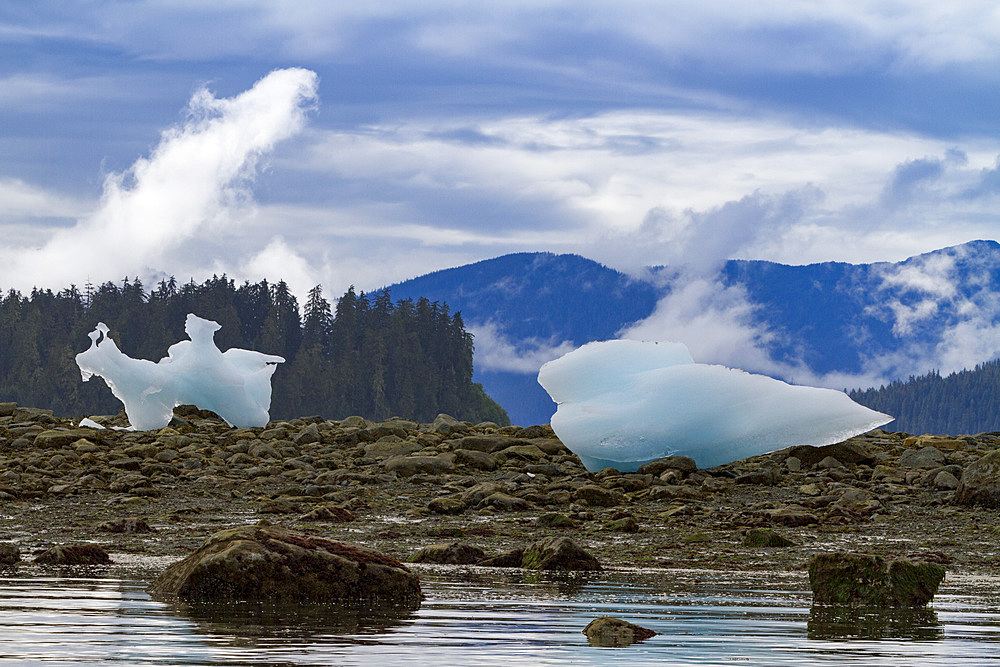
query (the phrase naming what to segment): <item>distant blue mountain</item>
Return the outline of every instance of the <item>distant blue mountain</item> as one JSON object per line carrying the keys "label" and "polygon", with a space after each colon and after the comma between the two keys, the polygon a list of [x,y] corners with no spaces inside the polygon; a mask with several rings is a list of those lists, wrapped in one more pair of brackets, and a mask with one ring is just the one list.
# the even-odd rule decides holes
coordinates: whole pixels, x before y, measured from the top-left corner
{"label": "distant blue mountain", "polygon": [[[1000,244],[993,241],[976,241],[910,258],[902,262],[858,265],[831,262],[794,267],[765,261],[730,260],[716,278],[720,284],[743,289],[753,308],[752,323],[770,332],[766,350],[773,360],[820,374],[880,375],[890,380],[927,372],[943,361],[953,363],[967,338],[1000,333]],[[547,423],[555,407],[537,383],[531,360],[545,357],[543,352],[615,337],[626,326],[649,317],[659,301],[684,278],[661,279],[668,271],[660,270],[657,285],[630,277],[581,256],[544,253],[518,253],[428,274],[387,288],[393,299],[424,297],[449,304],[478,335],[476,380],[483,383],[489,395],[506,408],[514,424]],[[487,360],[485,352],[496,351],[497,343],[510,344],[510,364],[498,363],[495,354]],[[983,359],[968,359],[968,366],[1000,355],[1000,334],[996,346],[982,345]]]}

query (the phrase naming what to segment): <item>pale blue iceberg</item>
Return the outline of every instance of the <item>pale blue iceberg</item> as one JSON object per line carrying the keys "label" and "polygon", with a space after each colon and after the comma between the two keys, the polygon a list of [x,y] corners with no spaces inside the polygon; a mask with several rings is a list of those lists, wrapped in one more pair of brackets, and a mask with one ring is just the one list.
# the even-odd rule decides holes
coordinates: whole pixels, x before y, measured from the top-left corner
{"label": "pale blue iceberg", "polygon": [[221,352],[214,343],[214,333],[221,327],[216,323],[188,313],[184,327],[190,339],[171,345],[166,356],[157,363],[141,359],[132,359],[120,351],[108,334],[109,328],[102,322],[90,334],[91,348],[75,356],[85,382],[95,375],[101,376],[117,398],[123,402],[130,423],[134,429],[146,430],[163,428],[170,422],[175,405],[190,404],[215,412],[232,426],[245,427],[263,426],[268,422],[271,397],[271,377],[283,357],[235,348]]}
{"label": "pale blue iceberg", "polygon": [[624,472],[634,471],[645,462],[672,455],[692,457],[703,469],[795,445],[822,445],[835,443],[890,422],[892,417],[857,404],[841,391],[789,384],[775,379],[717,365],[695,363],[684,344],[616,340],[590,343],[542,366],[537,379],[559,406],[550,423],[557,436],[592,472],[609,466]]}

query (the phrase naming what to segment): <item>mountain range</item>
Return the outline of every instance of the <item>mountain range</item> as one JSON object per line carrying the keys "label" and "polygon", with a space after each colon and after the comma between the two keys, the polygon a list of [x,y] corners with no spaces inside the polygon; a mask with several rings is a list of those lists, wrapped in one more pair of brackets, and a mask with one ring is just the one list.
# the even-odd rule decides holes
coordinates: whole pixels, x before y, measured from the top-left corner
{"label": "mountain range", "polygon": [[954,372],[1000,356],[1000,244],[994,241],[974,241],[890,263],[854,264],[832,262],[796,266],[756,260],[730,260],[716,267],[694,271],[684,267],[652,267],[635,277],[574,254],[518,253],[432,273],[387,287],[393,299],[426,297],[459,311],[476,338],[475,378],[507,411],[514,424],[546,423],[556,407],[536,382],[539,365],[584,343],[618,337],[675,340],[687,343],[698,362],[727,364],[794,382],[841,388],[864,388],[932,371]]}

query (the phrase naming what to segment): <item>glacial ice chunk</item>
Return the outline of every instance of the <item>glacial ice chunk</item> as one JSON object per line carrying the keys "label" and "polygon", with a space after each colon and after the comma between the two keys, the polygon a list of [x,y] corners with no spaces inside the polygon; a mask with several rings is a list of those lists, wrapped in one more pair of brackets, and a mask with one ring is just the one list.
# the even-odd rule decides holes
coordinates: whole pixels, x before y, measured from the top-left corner
{"label": "glacial ice chunk", "polygon": [[711,467],[795,445],[822,445],[836,443],[887,423],[894,418],[855,403],[845,393],[830,389],[791,385],[776,379],[718,365],[695,363],[683,344],[614,340],[589,343],[542,366],[537,379],[559,406],[550,423],[557,436],[592,472],[609,466],[624,472],[635,471],[641,464],[666,456],[681,455],[693,458],[700,467]]}
{"label": "glacial ice chunk", "polygon": [[133,428],[143,430],[163,428],[169,423],[175,406],[189,403],[214,412],[232,426],[243,427],[263,426],[268,422],[271,397],[271,378],[278,363],[285,362],[282,357],[236,348],[221,352],[215,344],[213,335],[221,327],[215,322],[188,313],[184,327],[190,339],[181,341],[169,347],[167,356],[156,363],[142,359],[132,359],[120,351],[108,334],[109,328],[102,322],[90,334],[91,348],[75,356],[85,382],[95,375],[102,377],[117,398],[124,403],[126,413]]}

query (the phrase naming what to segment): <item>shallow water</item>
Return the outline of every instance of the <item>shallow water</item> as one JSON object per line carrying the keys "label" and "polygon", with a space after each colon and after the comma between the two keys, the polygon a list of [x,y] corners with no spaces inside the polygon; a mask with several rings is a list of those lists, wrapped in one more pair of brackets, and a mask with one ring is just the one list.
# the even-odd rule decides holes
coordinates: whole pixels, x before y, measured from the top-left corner
{"label": "shallow water", "polygon": [[[805,576],[768,573],[733,574],[699,571],[620,571],[584,576],[545,576],[488,569],[420,568],[425,600],[418,611],[385,615],[324,606],[196,605],[153,599],[143,591],[153,575],[149,571],[113,569],[83,577],[42,570],[0,579],[0,663],[23,665],[96,664],[163,665],[541,664],[601,665],[605,664],[792,665],[814,664],[907,665],[1000,664],[1000,579],[949,576],[929,610],[844,618],[812,609]],[[580,630],[599,615],[613,615],[660,632],[646,642],[622,648],[592,648]]]}

